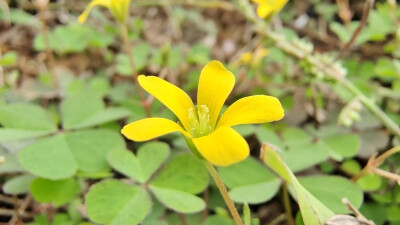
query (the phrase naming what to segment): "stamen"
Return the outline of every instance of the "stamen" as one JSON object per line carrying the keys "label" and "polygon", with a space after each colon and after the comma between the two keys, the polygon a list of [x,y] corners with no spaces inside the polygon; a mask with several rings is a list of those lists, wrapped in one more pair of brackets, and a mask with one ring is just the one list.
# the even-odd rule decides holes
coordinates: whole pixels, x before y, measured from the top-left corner
{"label": "stamen", "polygon": [[205,105],[199,105],[201,106],[196,106],[196,108],[190,108],[188,113],[190,125],[190,130],[189,132],[195,137],[199,137],[207,135],[207,134],[211,133],[211,128],[209,110],[207,106]]}

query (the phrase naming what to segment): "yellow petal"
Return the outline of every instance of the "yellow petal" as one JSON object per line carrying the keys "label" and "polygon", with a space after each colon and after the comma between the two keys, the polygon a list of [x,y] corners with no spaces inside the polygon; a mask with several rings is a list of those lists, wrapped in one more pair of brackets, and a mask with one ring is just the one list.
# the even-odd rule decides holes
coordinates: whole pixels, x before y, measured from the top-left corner
{"label": "yellow petal", "polygon": [[199,83],[197,99],[197,106],[204,105],[208,107],[210,115],[210,123],[213,130],[217,120],[221,109],[226,99],[232,90],[235,82],[235,78],[233,74],[225,68],[221,62],[217,61],[212,61],[206,65],[201,72]]}
{"label": "yellow petal", "polygon": [[276,8],[276,11],[279,11],[285,6],[288,1],[289,0],[277,0],[275,4]]}
{"label": "yellow petal", "polygon": [[116,20],[120,22],[124,23],[128,14],[129,10],[129,7],[131,0],[109,0],[111,5],[110,9]]}
{"label": "yellow petal", "polygon": [[148,76],[140,75],[138,78],[140,85],[148,92],[160,101],[176,115],[179,119],[183,125],[186,130],[190,130],[189,127],[189,110],[194,107],[193,103],[189,96],[182,90],[176,86],[160,78],[153,76]]}
{"label": "yellow petal", "polygon": [[99,5],[104,6],[108,8],[112,7],[111,6],[109,0],[92,0],[89,4],[85,10],[78,18],[79,23],[84,23],[86,20],[88,16],[90,11],[94,6]]}
{"label": "yellow petal", "polygon": [[198,138],[194,138],[193,142],[200,153],[205,159],[215,165],[220,166],[227,166],[238,162],[245,159],[249,154],[249,147],[247,143],[242,136],[230,127],[224,127],[224,126],[217,129],[209,135]]}
{"label": "yellow petal", "polygon": [[260,4],[257,9],[257,15],[261,18],[265,18],[269,16],[269,15],[273,13],[274,9],[271,5],[267,4]]}
{"label": "yellow petal", "polygon": [[185,135],[190,136],[186,131],[184,131],[182,127],[176,123],[170,120],[163,118],[147,118],[140,120],[136,121],[124,126],[121,132],[125,137],[131,140],[140,142],[141,141],[145,141],[153,139],[166,134],[178,131]]}
{"label": "yellow petal", "polygon": [[270,96],[262,95],[254,95],[256,96],[251,96],[240,99],[233,103],[223,114],[218,122],[217,127],[224,126],[232,126],[240,124],[265,123],[275,121],[282,119],[284,115],[284,111],[278,99],[274,97]]}

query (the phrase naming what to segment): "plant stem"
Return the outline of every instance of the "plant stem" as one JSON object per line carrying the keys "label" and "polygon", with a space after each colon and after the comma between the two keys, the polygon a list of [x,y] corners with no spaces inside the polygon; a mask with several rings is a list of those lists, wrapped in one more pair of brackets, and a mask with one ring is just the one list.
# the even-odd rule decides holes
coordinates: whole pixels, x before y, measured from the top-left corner
{"label": "plant stem", "polygon": [[129,40],[129,36],[127,27],[125,23],[120,23],[121,35],[122,36],[125,47],[125,49],[128,55],[129,61],[132,71],[132,75],[141,103],[141,104],[145,111],[147,117],[151,117],[151,113],[150,104],[147,103],[146,99],[142,90],[138,82],[138,76],[134,61],[133,53],[132,51],[132,47]]}
{"label": "plant stem", "polygon": [[181,224],[184,225],[188,225],[188,223],[186,219],[184,214],[180,213],[177,213],[180,220],[181,220]]}
{"label": "plant stem", "polygon": [[376,167],[380,165],[380,164],[390,156],[396,153],[400,152],[400,146],[398,146],[390,149],[386,151],[382,154],[380,156],[376,157],[377,154],[372,155],[369,159],[365,167],[357,174],[351,178],[352,181],[356,181],[363,176],[369,172],[372,172],[386,178],[396,180],[400,180],[400,176],[386,171],[381,170]]}
{"label": "plant stem", "polygon": [[286,214],[288,225],[295,225],[295,223],[293,219],[292,213],[292,209],[290,203],[289,195],[287,185],[288,184],[284,181],[282,186],[283,194],[283,201],[285,209],[287,216]]}
{"label": "plant stem", "polygon": [[233,202],[230,197],[226,188],[213,165],[207,161],[203,161],[205,162],[205,165],[212,177],[220,191],[221,194],[231,214],[234,220],[236,225],[243,225],[242,221],[238,212]]}
{"label": "plant stem", "polygon": [[397,147],[394,147],[386,151],[375,159],[375,163],[378,165],[384,161],[385,159],[394,154],[400,152],[400,146],[395,146]]}
{"label": "plant stem", "polygon": [[384,177],[388,179],[393,180],[400,181],[400,175],[385,171],[378,168],[372,168],[371,171],[376,174],[382,177]]}

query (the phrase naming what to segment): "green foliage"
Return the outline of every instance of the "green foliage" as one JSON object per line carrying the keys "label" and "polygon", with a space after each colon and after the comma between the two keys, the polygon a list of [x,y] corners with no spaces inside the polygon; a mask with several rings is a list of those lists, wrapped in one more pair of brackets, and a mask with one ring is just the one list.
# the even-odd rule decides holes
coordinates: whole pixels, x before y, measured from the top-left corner
{"label": "green foliage", "polygon": [[[326,206],[334,212],[340,214],[349,213],[348,209],[342,202],[342,198],[347,198],[356,208],[360,207],[363,201],[363,193],[361,189],[355,184],[344,178],[337,176],[314,176],[298,177],[298,180],[303,187],[307,189],[311,193]],[[336,187],[333,190],[332,187]]]}
{"label": "green foliage", "polygon": [[77,129],[86,128],[94,126],[99,125],[112,121],[126,117],[129,115],[129,112],[125,109],[118,107],[110,107],[106,108],[104,103],[102,99],[99,95],[82,93],[70,96],[65,99],[64,100],[61,105],[61,113],[63,121],[63,127],[66,129]]}
{"label": "green foliage", "polygon": [[207,171],[202,162],[198,159],[191,155],[184,154],[176,157],[170,161],[156,177],[149,183],[153,186],[167,189],[171,189],[188,193],[193,194],[197,194],[203,191],[206,187],[208,183],[208,175]]}
{"label": "green foliage", "polygon": [[139,224],[145,217],[151,208],[151,203],[148,195],[146,191],[137,186],[132,186],[116,180],[106,180],[93,186],[88,194],[86,198],[86,203],[89,217],[96,223],[107,224]]}
{"label": "green foliage", "polygon": [[138,151],[138,155],[137,157],[131,152],[127,150],[117,149],[110,152],[107,157],[110,164],[113,168],[127,176],[138,181],[142,183],[146,182],[161,165],[165,160],[168,156],[169,152],[169,146],[163,143],[151,142],[142,146]]}
{"label": "green foliage", "polygon": [[9,11],[9,15],[7,15],[6,11],[2,9],[0,12],[0,21],[4,21],[2,22],[8,21],[12,23],[29,26],[39,27],[40,26],[40,22],[39,19],[33,16],[29,13],[19,9],[11,8]]}
{"label": "green foliage", "polygon": [[229,193],[231,197],[235,202],[244,203],[256,204],[264,202],[269,200],[274,197],[278,190],[280,186],[281,181],[264,166],[251,157],[250,157],[242,162],[233,165],[228,167],[220,167],[218,170],[222,179],[227,186],[231,189]]}
{"label": "green foliage", "polygon": [[6,53],[0,58],[0,66],[6,67],[13,66],[17,64],[18,56],[17,52],[13,51],[10,51]]}
{"label": "green foliage", "polygon": [[[150,48],[148,44],[143,42],[134,47],[132,50],[134,54],[133,59],[135,63],[135,69],[139,71],[143,70],[146,66],[148,62],[148,57],[150,52]],[[129,59],[128,55],[124,54],[119,54],[117,57],[117,62],[116,67],[119,74],[126,76],[131,76],[132,74],[132,70]]]}
{"label": "green foliage", "polygon": [[[16,103],[4,106],[0,109],[0,122],[4,127],[9,128],[16,129],[20,129],[44,131],[53,131],[57,128],[54,122],[51,118],[49,114],[42,108],[38,106],[30,104],[24,103]],[[27,114],[29,111],[29,117]]]}
{"label": "green foliage", "polygon": [[109,151],[119,148],[123,148],[124,144],[121,136],[115,132],[108,130],[85,130],[51,136],[40,140],[22,149],[19,153],[18,158],[24,168],[36,175],[44,178],[53,179],[62,179],[70,177],[76,173],[78,169],[87,172],[99,172],[109,168],[106,158]]}
{"label": "green foliage", "polygon": [[28,192],[31,183],[35,178],[35,177],[29,174],[25,174],[27,175],[23,175],[15,177],[9,180],[5,183],[3,187],[3,191],[8,194],[23,194]]}
{"label": "green foliage", "polygon": [[[75,23],[72,23],[65,26],[57,26],[54,30],[49,33],[49,44],[52,50],[59,54],[64,54],[81,52],[88,48],[102,48],[106,47],[112,43],[114,39],[113,35],[103,32],[101,33],[94,29],[89,26]],[[34,46],[35,50],[40,51],[44,51],[46,48],[46,44],[41,33],[35,37],[34,42]]]}
{"label": "green foliage", "polygon": [[165,206],[174,210],[178,212],[185,213],[193,213],[198,212],[204,209],[205,205],[204,201],[200,198],[196,196],[187,193],[178,189],[162,188],[152,185],[150,185],[150,189],[160,202],[162,202]]}
{"label": "green foliage", "polygon": [[70,178],[62,180],[57,180],[55,181],[41,178],[37,178],[32,181],[30,188],[31,192],[33,196],[38,202],[45,203],[52,202],[56,206],[60,206],[68,202],[74,198],[80,189],[78,182],[74,179]]}
{"label": "green foliage", "polygon": [[[400,156],[393,154],[376,167],[386,172],[385,178],[371,170],[363,170],[372,156],[384,154],[385,150],[400,144],[400,139],[389,123],[398,127],[400,121],[400,32],[398,25],[400,10],[392,1],[375,2],[369,13],[367,21],[350,45],[346,45],[359,28],[365,5],[350,1],[348,5],[332,1],[288,2],[279,15],[282,24],[256,18],[256,6],[249,0],[190,2],[189,6],[170,5],[165,2],[132,2],[127,26],[137,74],[160,76],[186,91],[191,98],[195,99],[201,68],[214,58],[221,60],[236,76],[236,84],[222,109],[243,96],[259,94],[278,97],[285,111],[284,120],[264,125],[244,124],[232,127],[249,143],[251,156],[239,163],[226,167],[217,167],[219,174],[246,225],[277,222],[275,214],[285,214],[281,196],[289,191],[297,225],[323,225],[332,215],[352,213],[341,201],[344,196],[367,218],[378,224],[399,225],[400,187],[393,178],[400,169]],[[140,87],[134,84],[130,58],[117,23],[100,7],[94,7],[90,14],[95,19],[79,25],[75,20],[85,5],[68,2],[62,5],[52,0],[41,16],[34,1],[0,1],[1,42],[0,59],[0,179],[5,202],[0,224],[12,218],[6,214],[23,208],[28,195],[34,198],[18,217],[18,223],[37,225],[141,224],[146,225],[173,225],[186,223],[192,225],[235,225],[215,182],[211,181],[202,160],[191,154],[184,139],[176,132],[145,143],[138,143],[123,138],[119,131],[127,123],[147,118],[144,106],[148,105],[152,117],[161,117],[177,121],[177,117],[159,101],[144,93],[145,103],[138,94]],[[44,38],[43,21],[47,28],[48,44]],[[260,50],[268,51],[268,55],[256,56]],[[248,53],[249,60],[243,60],[243,53]],[[264,209],[271,213],[264,217]],[[261,155],[262,163],[256,158]]]}
{"label": "green foliage", "polygon": [[280,157],[273,149],[264,146],[264,155],[262,156],[265,163],[267,165],[279,175],[283,179],[289,184],[293,186],[297,200],[298,204],[299,204],[304,224],[310,225],[314,225],[323,224],[323,222],[335,214],[322,203],[304,187],[301,184]]}

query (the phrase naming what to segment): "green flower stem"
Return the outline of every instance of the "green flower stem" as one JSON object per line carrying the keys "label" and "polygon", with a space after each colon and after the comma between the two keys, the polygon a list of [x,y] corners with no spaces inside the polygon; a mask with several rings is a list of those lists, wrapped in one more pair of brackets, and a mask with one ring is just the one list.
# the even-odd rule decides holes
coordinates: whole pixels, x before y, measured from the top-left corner
{"label": "green flower stem", "polygon": [[292,210],[290,202],[288,189],[287,187],[287,183],[285,182],[284,181],[282,186],[283,196],[283,203],[285,208],[287,220],[288,225],[295,225],[295,223],[292,214],[293,213]]}
{"label": "green flower stem", "polygon": [[226,188],[213,165],[207,161],[203,161],[205,162],[205,165],[212,177],[220,191],[225,202],[236,224],[237,225],[243,225],[242,221],[238,212],[233,202],[230,197]]}
{"label": "green flower stem", "polygon": [[138,82],[138,76],[135,64],[131,45],[129,39],[128,29],[125,23],[119,23],[120,25],[121,33],[127,54],[128,54],[129,62],[132,69],[132,76],[139,96],[141,103],[142,107],[145,109],[146,115],[147,117],[151,117],[151,113],[150,104],[148,104],[145,97],[141,87],[140,86]]}
{"label": "green flower stem", "polygon": [[316,55],[312,53],[307,49],[287,40],[283,35],[275,33],[268,29],[268,25],[265,21],[260,19],[255,15],[252,7],[248,0],[237,0],[236,2],[240,12],[242,12],[246,18],[254,24],[257,32],[266,37],[274,41],[275,45],[287,53],[301,60],[305,60],[317,70],[313,73],[323,72],[327,77],[336,81],[343,85],[346,89],[352,93],[378,118],[385,127],[398,137],[400,137],[400,127],[379,107],[359,90],[355,85],[345,78],[345,73],[333,65],[334,62],[326,62]]}

